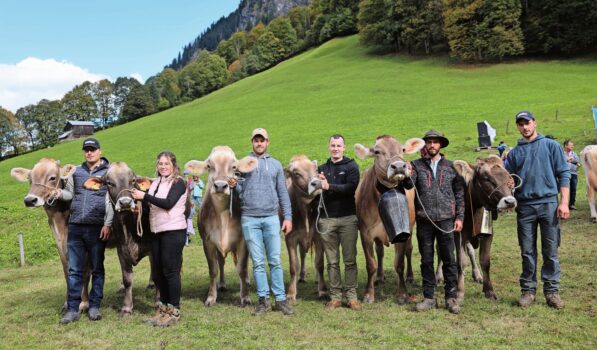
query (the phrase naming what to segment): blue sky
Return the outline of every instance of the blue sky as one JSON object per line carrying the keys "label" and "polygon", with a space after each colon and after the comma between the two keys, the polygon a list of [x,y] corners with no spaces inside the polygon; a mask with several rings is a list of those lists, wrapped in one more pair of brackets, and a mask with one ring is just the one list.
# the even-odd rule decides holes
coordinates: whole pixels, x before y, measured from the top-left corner
{"label": "blue sky", "polygon": [[[67,75],[73,81],[95,80],[105,77],[115,79],[120,76],[134,76],[143,80],[157,73],[176,56],[179,51],[213,22],[235,10],[241,0],[217,0],[209,1],[173,0],[167,1],[143,0],[45,0],[29,1],[3,1],[0,18],[0,105],[13,110],[25,103],[36,103],[29,98],[18,97],[18,90],[38,80],[40,90],[48,91],[48,86],[60,80],[60,75]],[[57,98],[55,94],[47,97],[41,96],[34,98]],[[68,83],[61,81],[62,89]],[[63,94],[77,83],[73,83]],[[58,74],[64,69],[64,74]]]}

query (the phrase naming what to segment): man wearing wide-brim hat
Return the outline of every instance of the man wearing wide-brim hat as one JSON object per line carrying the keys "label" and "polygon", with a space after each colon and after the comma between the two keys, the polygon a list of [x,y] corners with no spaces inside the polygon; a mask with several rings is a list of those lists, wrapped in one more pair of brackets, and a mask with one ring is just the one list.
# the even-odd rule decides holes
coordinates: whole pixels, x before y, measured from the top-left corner
{"label": "man wearing wide-brim hat", "polygon": [[429,130],[423,137],[427,156],[413,161],[411,180],[415,187],[418,198],[415,202],[418,246],[421,256],[421,271],[422,275],[424,300],[416,305],[416,311],[427,311],[436,307],[435,294],[436,284],[434,266],[434,241],[437,240],[439,256],[443,263],[443,272],[445,279],[445,304],[448,311],[455,314],[459,313],[460,308],[457,298],[457,286],[458,274],[453,233],[462,231],[464,216],[464,184],[462,179],[456,172],[451,161],[447,160],[439,150],[449,145],[449,140],[441,133],[435,130]]}

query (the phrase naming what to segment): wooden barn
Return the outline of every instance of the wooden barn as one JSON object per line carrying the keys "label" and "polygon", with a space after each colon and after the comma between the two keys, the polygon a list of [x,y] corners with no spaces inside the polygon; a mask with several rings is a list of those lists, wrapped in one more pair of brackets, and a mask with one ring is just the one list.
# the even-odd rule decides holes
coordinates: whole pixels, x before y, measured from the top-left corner
{"label": "wooden barn", "polygon": [[61,141],[72,140],[87,137],[94,134],[94,123],[86,121],[67,121],[67,122],[63,130],[65,132],[57,138]]}

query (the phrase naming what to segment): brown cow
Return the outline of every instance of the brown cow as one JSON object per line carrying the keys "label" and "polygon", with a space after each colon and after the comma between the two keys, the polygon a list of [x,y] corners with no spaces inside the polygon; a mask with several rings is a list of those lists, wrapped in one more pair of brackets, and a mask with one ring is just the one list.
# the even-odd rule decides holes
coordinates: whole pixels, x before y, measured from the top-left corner
{"label": "brown cow", "polygon": [[[30,183],[29,193],[24,197],[24,205],[31,208],[38,207],[43,207],[48,218],[48,222],[53,234],[61,261],[66,282],[68,286],[68,259],[67,246],[68,230],[67,232],[70,209],[70,203],[56,199],[57,189],[63,189],[69,176],[76,170],[76,166],[68,164],[61,167],[60,162],[50,158],[42,158],[31,170],[23,168],[13,168],[10,175],[22,182],[27,181]],[[88,283],[84,283],[84,288],[82,294],[82,300],[78,310],[83,311],[88,310],[88,292],[87,287]],[[89,281],[89,270],[85,275],[85,281]],[[66,310],[66,300],[63,309]]]}
{"label": "brown cow", "polygon": [[[241,307],[251,304],[248,294],[249,280],[247,269],[248,253],[240,224],[240,203],[237,196],[230,197],[233,193],[228,185],[228,179],[233,178],[237,172],[247,173],[252,171],[257,165],[257,158],[247,157],[237,161],[233,150],[226,146],[216,146],[212,150],[208,158],[204,161],[191,160],[185,164],[185,170],[192,175],[200,176],[204,171],[208,170],[208,180],[205,193],[199,213],[198,224],[204,250],[208,263],[210,278],[210,283],[207,297],[204,303],[208,306],[215,305],[217,298],[217,289],[226,290],[224,271],[225,259],[228,253],[232,251],[240,281],[240,303]],[[216,280],[219,268],[220,282],[216,287]]]}
{"label": "brown cow", "polygon": [[298,281],[304,282],[306,274],[305,257],[308,250],[313,246],[315,250],[315,268],[317,276],[319,298],[327,297],[327,288],[325,284],[323,273],[324,269],[324,260],[323,247],[319,237],[315,232],[315,224],[317,212],[317,203],[316,199],[321,193],[321,189],[317,189],[320,180],[317,176],[317,164],[304,155],[299,155],[292,158],[286,171],[287,186],[292,208],[292,224],[293,230],[285,239],[289,256],[290,282],[287,292],[287,301],[291,303],[296,301],[297,291],[297,277],[299,269],[299,263],[297,253],[297,245],[300,251],[300,276]]}
{"label": "brown cow", "polygon": [[581,153],[581,160],[585,175],[587,191],[587,199],[589,203],[591,215],[591,220],[593,223],[597,223],[597,212],[595,204],[595,195],[597,191],[597,145],[587,145]]}
{"label": "brown cow", "polygon": [[[153,276],[153,267],[151,256],[153,236],[150,231],[148,210],[143,211],[141,202],[135,202],[131,196],[130,190],[134,188],[145,190],[151,185],[151,180],[144,177],[137,177],[132,169],[124,162],[116,162],[111,164],[104,176],[100,178],[89,178],[84,185],[89,188],[96,186],[107,185],[110,200],[115,212],[113,227],[113,231],[107,243],[108,248],[116,247],[122,272],[122,281],[124,292],[124,299],[120,314],[127,315],[132,314],[133,306],[133,297],[132,293],[133,279],[133,269],[143,257],[149,256],[152,271],[150,277]],[[156,287],[156,301],[158,300],[159,292]]]}
{"label": "brown cow", "polygon": [[493,300],[497,300],[497,296],[493,288],[490,277],[491,246],[493,238],[493,232],[490,234],[480,233],[483,219],[483,208],[492,213],[492,220],[496,220],[498,216],[498,211],[508,210],[516,207],[518,201],[513,197],[514,181],[503,165],[502,161],[497,155],[482,159],[477,159],[477,163],[471,166],[467,162],[459,160],[454,161],[454,168],[465,180],[465,219],[462,233],[454,235],[457,251],[457,257],[459,265],[458,296],[459,301],[464,300],[464,272],[466,265],[466,258],[464,251],[469,241],[474,248],[480,247],[480,262],[483,273],[483,291],[486,297]]}
{"label": "brown cow", "polygon": [[[411,154],[417,152],[424,146],[425,142],[419,138],[413,138],[406,141],[405,145],[401,145],[395,138],[387,135],[379,136],[371,148],[359,144],[355,144],[355,153],[361,159],[374,156],[374,167],[366,170],[355,194],[357,215],[360,234],[367,265],[368,281],[363,301],[370,304],[375,301],[374,278],[377,271],[377,281],[384,282],[383,264],[384,246],[389,246],[389,240],[378,212],[378,204],[380,197],[380,193],[377,189],[375,182],[379,181],[387,187],[396,187],[402,179],[411,175],[407,163],[403,158],[402,154]],[[404,258],[407,257],[407,279],[412,280],[413,276],[411,260],[412,248],[412,241],[411,237],[405,242],[395,244],[395,254],[394,267],[398,275],[397,298],[398,303],[405,303],[408,299],[404,274]],[[407,190],[406,194],[409,207],[409,216],[411,231],[415,221],[414,198],[414,190]],[[376,263],[373,249],[374,242],[376,247],[377,257]]]}

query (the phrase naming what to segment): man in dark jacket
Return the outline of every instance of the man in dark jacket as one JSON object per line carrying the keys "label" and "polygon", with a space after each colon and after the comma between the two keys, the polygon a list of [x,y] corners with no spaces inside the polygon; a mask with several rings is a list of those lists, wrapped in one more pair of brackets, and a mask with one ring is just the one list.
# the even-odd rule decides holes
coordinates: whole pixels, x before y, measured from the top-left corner
{"label": "man in dark jacket", "polygon": [[463,180],[456,172],[451,161],[449,161],[440,153],[440,149],[448,146],[449,140],[441,133],[431,130],[426,133],[424,137],[427,156],[413,161],[411,179],[417,189],[417,198],[415,202],[418,246],[421,256],[421,270],[423,281],[423,288],[424,300],[416,305],[416,311],[428,311],[436,306],[434,295],[436,284],[434,268],[434,242],[436,238],[440,257],[443,263],[443,272],[445,279],[445,304],[450,313],[458,314],[460,310],[457,298],[457,285],[458,275],[454,239],[454,233],[462,230],[464,215],[464,187]]}
{"label": "man in dark jacket", "polygon": [[320,208],[321,216],[318,223],[318,228],[323,245],[328,264],[328,270],[331,300],[325,306],[327,310],[332,310],[342,306],[342,294],[341,275],[339,266],[341,245],[345,274],[345,293],[349,308],[356,310],[362,310],[357,297],[357,265],[356,261],[357,223],[355,201],[354,197],[359,181],[359,170],[355,161],[344,156],[345,144],[343,136],[336,134],[329,138],[328,150],[331,156],[326,163],[318,167],[319,176],[322,183],[324,208]]}
{"label": "man in dark jacket", "polygon": [[100,143],[95,139],[89,138],[83,142],[83,153],[85,160],[68,180],[64,190],[59,193],[59,199],[67,201],[71,200],[67,244],[69,261],[67,311],[59,323],[64,324],[76,321],[80,318],[79,307],[84,280],[83,276],[86,268],[86,261],[88,257],[91,269],[92,285],[89,295],[89,307],[88,316],[91,321],[101,320],[100,304],[103,297],[104,275],[104,259],[105,243],[110,235],[113,216],[113,210],[107,196],[107,188],[102,187],[98,190],[85,188],[84,184],[86,180],[92,177],[100,177],[105,174],[109,166],[108,159],[101,157]]}
{"label": "man in dark jacket", "polygon": [[[507,156],[507,169],[521,178],[523,185],[514,193],[518,203],[517,210],[517,228],[522,260],[522,272],[519,280],[522,294],[518,301],[519,306],[525,308],[531,305],[534,300],[537,286],[536,270],[537,264],[537,227],[541,227],[541,241],[543,260],[541,275],[544,294],[548,305],[556,309],[564,308],[564,304],[559,295],[560,271],[558,252],[560,241],[560,233],[559,218],[564,220],[569,217],[570,169],[563,151],[557,142],[537,133],[535,117],[528,111],[520,111],[515,118],[517,127],[522,136],[517,145]],[[558,193],[562,195],[558,206]]]}

